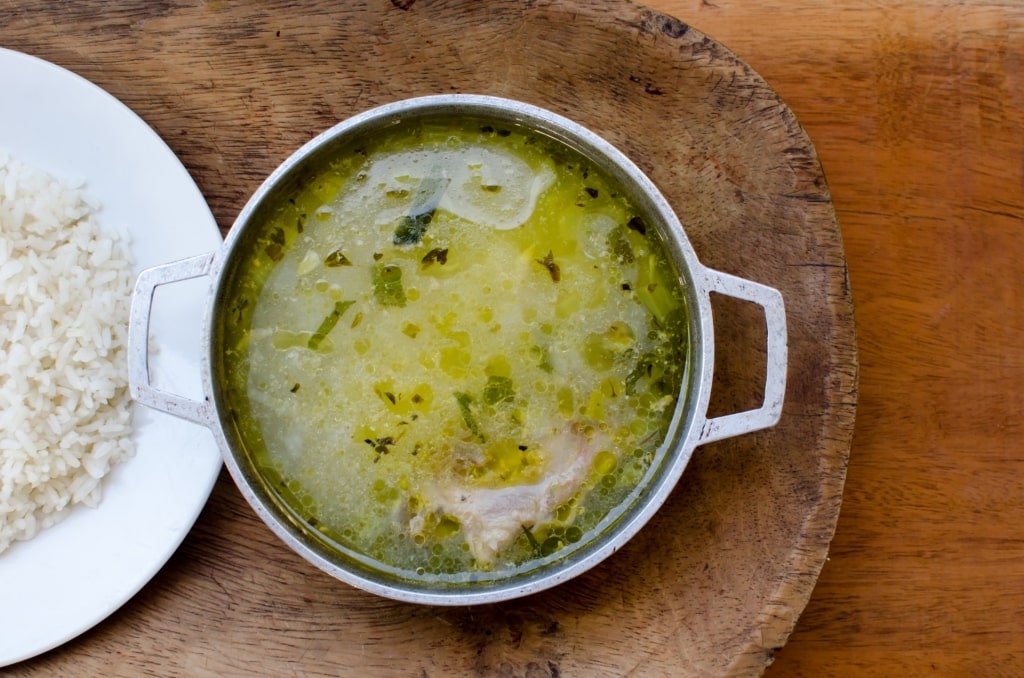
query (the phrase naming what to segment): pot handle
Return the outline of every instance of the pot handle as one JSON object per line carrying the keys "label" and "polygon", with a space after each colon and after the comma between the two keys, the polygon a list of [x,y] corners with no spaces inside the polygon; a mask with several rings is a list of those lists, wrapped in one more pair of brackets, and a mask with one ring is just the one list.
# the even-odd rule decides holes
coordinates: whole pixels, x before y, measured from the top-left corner
{"label": "pot handle", "polygon": [[767,365],[763,403],[759,408],[712,418],[706,418],[699,432],[698,445],[775,426],[780,419],[786,387],[788,354],[786,317],[782,295],[778,290],[749,280],[711,269],[705,269],[705,291],[716,292],[760,305],[765,315],[767,332]]}
{"label": "pot handle", "polygon": [[158,286],[200,277],[208,275],[216,252],[210,252],[146,269],[141,272],[136,281],[131,307],[129,325],[129,389],[134,400],[149,407],[208,427],[213,410],[208,395],[200,402],[156,388],[152,384],[149,367],[149,330],[154,292]]}

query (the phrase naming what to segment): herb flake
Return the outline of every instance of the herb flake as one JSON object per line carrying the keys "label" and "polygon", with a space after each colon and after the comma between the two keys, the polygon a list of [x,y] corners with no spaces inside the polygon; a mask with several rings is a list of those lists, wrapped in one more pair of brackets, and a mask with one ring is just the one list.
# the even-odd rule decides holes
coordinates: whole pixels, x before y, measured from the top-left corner
{"label": "herb flake", "polygon": [[391,436],[385,436],[374,439],[365,439],[364,442],[372,447],[378,456],[374,459],[374,463],[378,462],[381,456],[388,454],[391,446],[395,445],[397,441]]}
{"label": "herb flake", "polygon": [[397,245],[411,245],[418,244],[422,239],[433,218],[438,205],[451,180],[442,175],[439,168],[434,168],[427,177],[422,180],[417,190],[417,195],[408,214],[400,220],[393,237],[393,243]]}
{"label": "herb flake", "polygon": [[627,227],[641,235],[646,236],[646,223],[638,216],[633,216],[627,223]]}
{"label": "herb flake", "polygon": [[421,264],[425,267],[435,263],[442,265],[447,264],[448,248],[435,248],[430,250],[427,254],[422,257]]}
{"label": "herb flake", "polygon": [[328,267],[352,266],[352,263],[339,248],[329,254],[324,261],[324,265]]}
{"label": "herb flake", "polygon": [[393,243],[397,245],[407,245],[418,244],[422,239],[433,218],[434,211],[430,210],[416,215],[407,215],[402,218],[394,233],[393,239]]}
{"label": "herb flake", "polygon": [[553,252],[549,250],[548,254],[542,259],[535,259],[536,262],[546,268],[551,276],[552,280],[556,283],[561,280],[561,275],[560,268],[553,258]]}

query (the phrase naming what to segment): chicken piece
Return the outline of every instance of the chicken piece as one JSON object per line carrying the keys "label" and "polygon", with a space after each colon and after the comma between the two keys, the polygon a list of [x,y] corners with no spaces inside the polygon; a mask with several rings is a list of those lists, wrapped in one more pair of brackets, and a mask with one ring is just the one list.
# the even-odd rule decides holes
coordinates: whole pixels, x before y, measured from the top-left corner
{"label": "chicken piece", "polygon": [[423,496],[430,509],[455,517],[459,522],[471,553],[478,563],[486,566],[492,564],[498,552],[513,542],[524,529],[550,519],[557,508],[576,494],[585,480],[596,454],[607,447],[608,437],[591,427],[573,426],[546,438],[540,443],[548,457],[548,465],[543,480],[536,483],[497,488],[471,487],[455,484],[426,486]]}

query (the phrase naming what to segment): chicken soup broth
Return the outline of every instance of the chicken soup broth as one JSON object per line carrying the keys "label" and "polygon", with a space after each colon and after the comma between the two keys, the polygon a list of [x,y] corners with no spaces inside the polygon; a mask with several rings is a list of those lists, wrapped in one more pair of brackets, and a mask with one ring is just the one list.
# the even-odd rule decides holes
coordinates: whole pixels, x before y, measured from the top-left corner
{"label": "chicken soup broth", "polygon": [[218,328],[223,355],[219,370],[234,425],[265,485],[326,543],[406,577],[450,581],[506,576],[580,545],[647,473],[678,404],[688,356],[686,307],[678,278],[657,236],[622,188],[579,153],[552,139],[506,124],[406,121],[356,145],[339,148],[256,223],[250,251],[229,275],[232,296]]}

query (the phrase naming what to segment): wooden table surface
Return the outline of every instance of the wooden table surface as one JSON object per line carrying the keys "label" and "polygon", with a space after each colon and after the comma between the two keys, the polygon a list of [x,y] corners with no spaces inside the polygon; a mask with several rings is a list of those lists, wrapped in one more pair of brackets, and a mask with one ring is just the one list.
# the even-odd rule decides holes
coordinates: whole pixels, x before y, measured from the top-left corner
{"label": "wooden table surface", "polygon": [[906,675],[1014,676],[1024,674],[1024,401],[1020,386],[1024,370],[1024,144],[1024,5],[998,2],[814,2],[771,0],[763,3],[655,3],[723,41],[767,79],[794,111],[814,142],[827,174],[844,239],[857,321],[860,373],[858,412],[842,508],[829,559],[796,629],[767,676]]}
{"label": "wooden table surface", "polygon": [[827,565],[794,632],[767,676],[904,675],[1016,676],[1024,674],[1024,402],[1020,385],[1024,372],[1024,97],[1024,5],[999,2],[827,2],[772,0],[761,3],[666,2],[653,4],[697,26],[730,47],[771,83],[808,130],[827,174],[844,239],[857,321],[860,373],[858,412],[842,509]]}
{"label": "wooden table surface", "polygon": [[[912,675],[1024,675],[1024,447],[1022,443],[1024,302],[1019,294],[1024,250],[1024,7],[1012,2],[766,0],[748,3],[649,0],[648,5],[713,37],[759,73],[791,108],[814,144],[827,177],[844,244],[856,319],[860,368],[857,416],[841,511],[829,555],[810,600],[766,676]],[[53,652],[9,669],[13,675],[81,675],[80,670],[121,675],[174,675],[251,674],[257,664],[205,662],[199,655],[172,666],[146,661],[147,649],[117,639],[144,636],[147,615],[159,613],[165,589],[190,580],[179,572],[190,565],[176,556],[160,574],[160,592],[146,591],[92,631]],[[175,15],[171,5],[121,3],[116,13],[106,4],[14,2],[0,14],[0,45],[74,62],[74,38],[90,43],[89,25],[131,34],[147,19]],[[246,506],[237,501],[229,479],[222,477],[200,522],[208,530],[228,530]],[[246,195],[217,193],[206,192],[223,227]],[[221,628],[213,610],[207,620],[181,620],[233,641],[232,628]],[[247,546],[228,537],[221,557],[244,561]],[[539,676],[557,673],[552,666],[526,665]],[[180,127],[202,125],[201,111]],[[246,27],[232,24],[223,29],[243,36]],[[191,26],[180,26],[181,41],[189,41]],[[162,649],[174,653],[176,639],[168,637]],[[262,647],[250,645],[243,650],[258,657]],[[544,629],[519,628],[543,638]],[[222,2],[199,3],[213,12]],[[46,50],[58,35],[63,47]]]}

